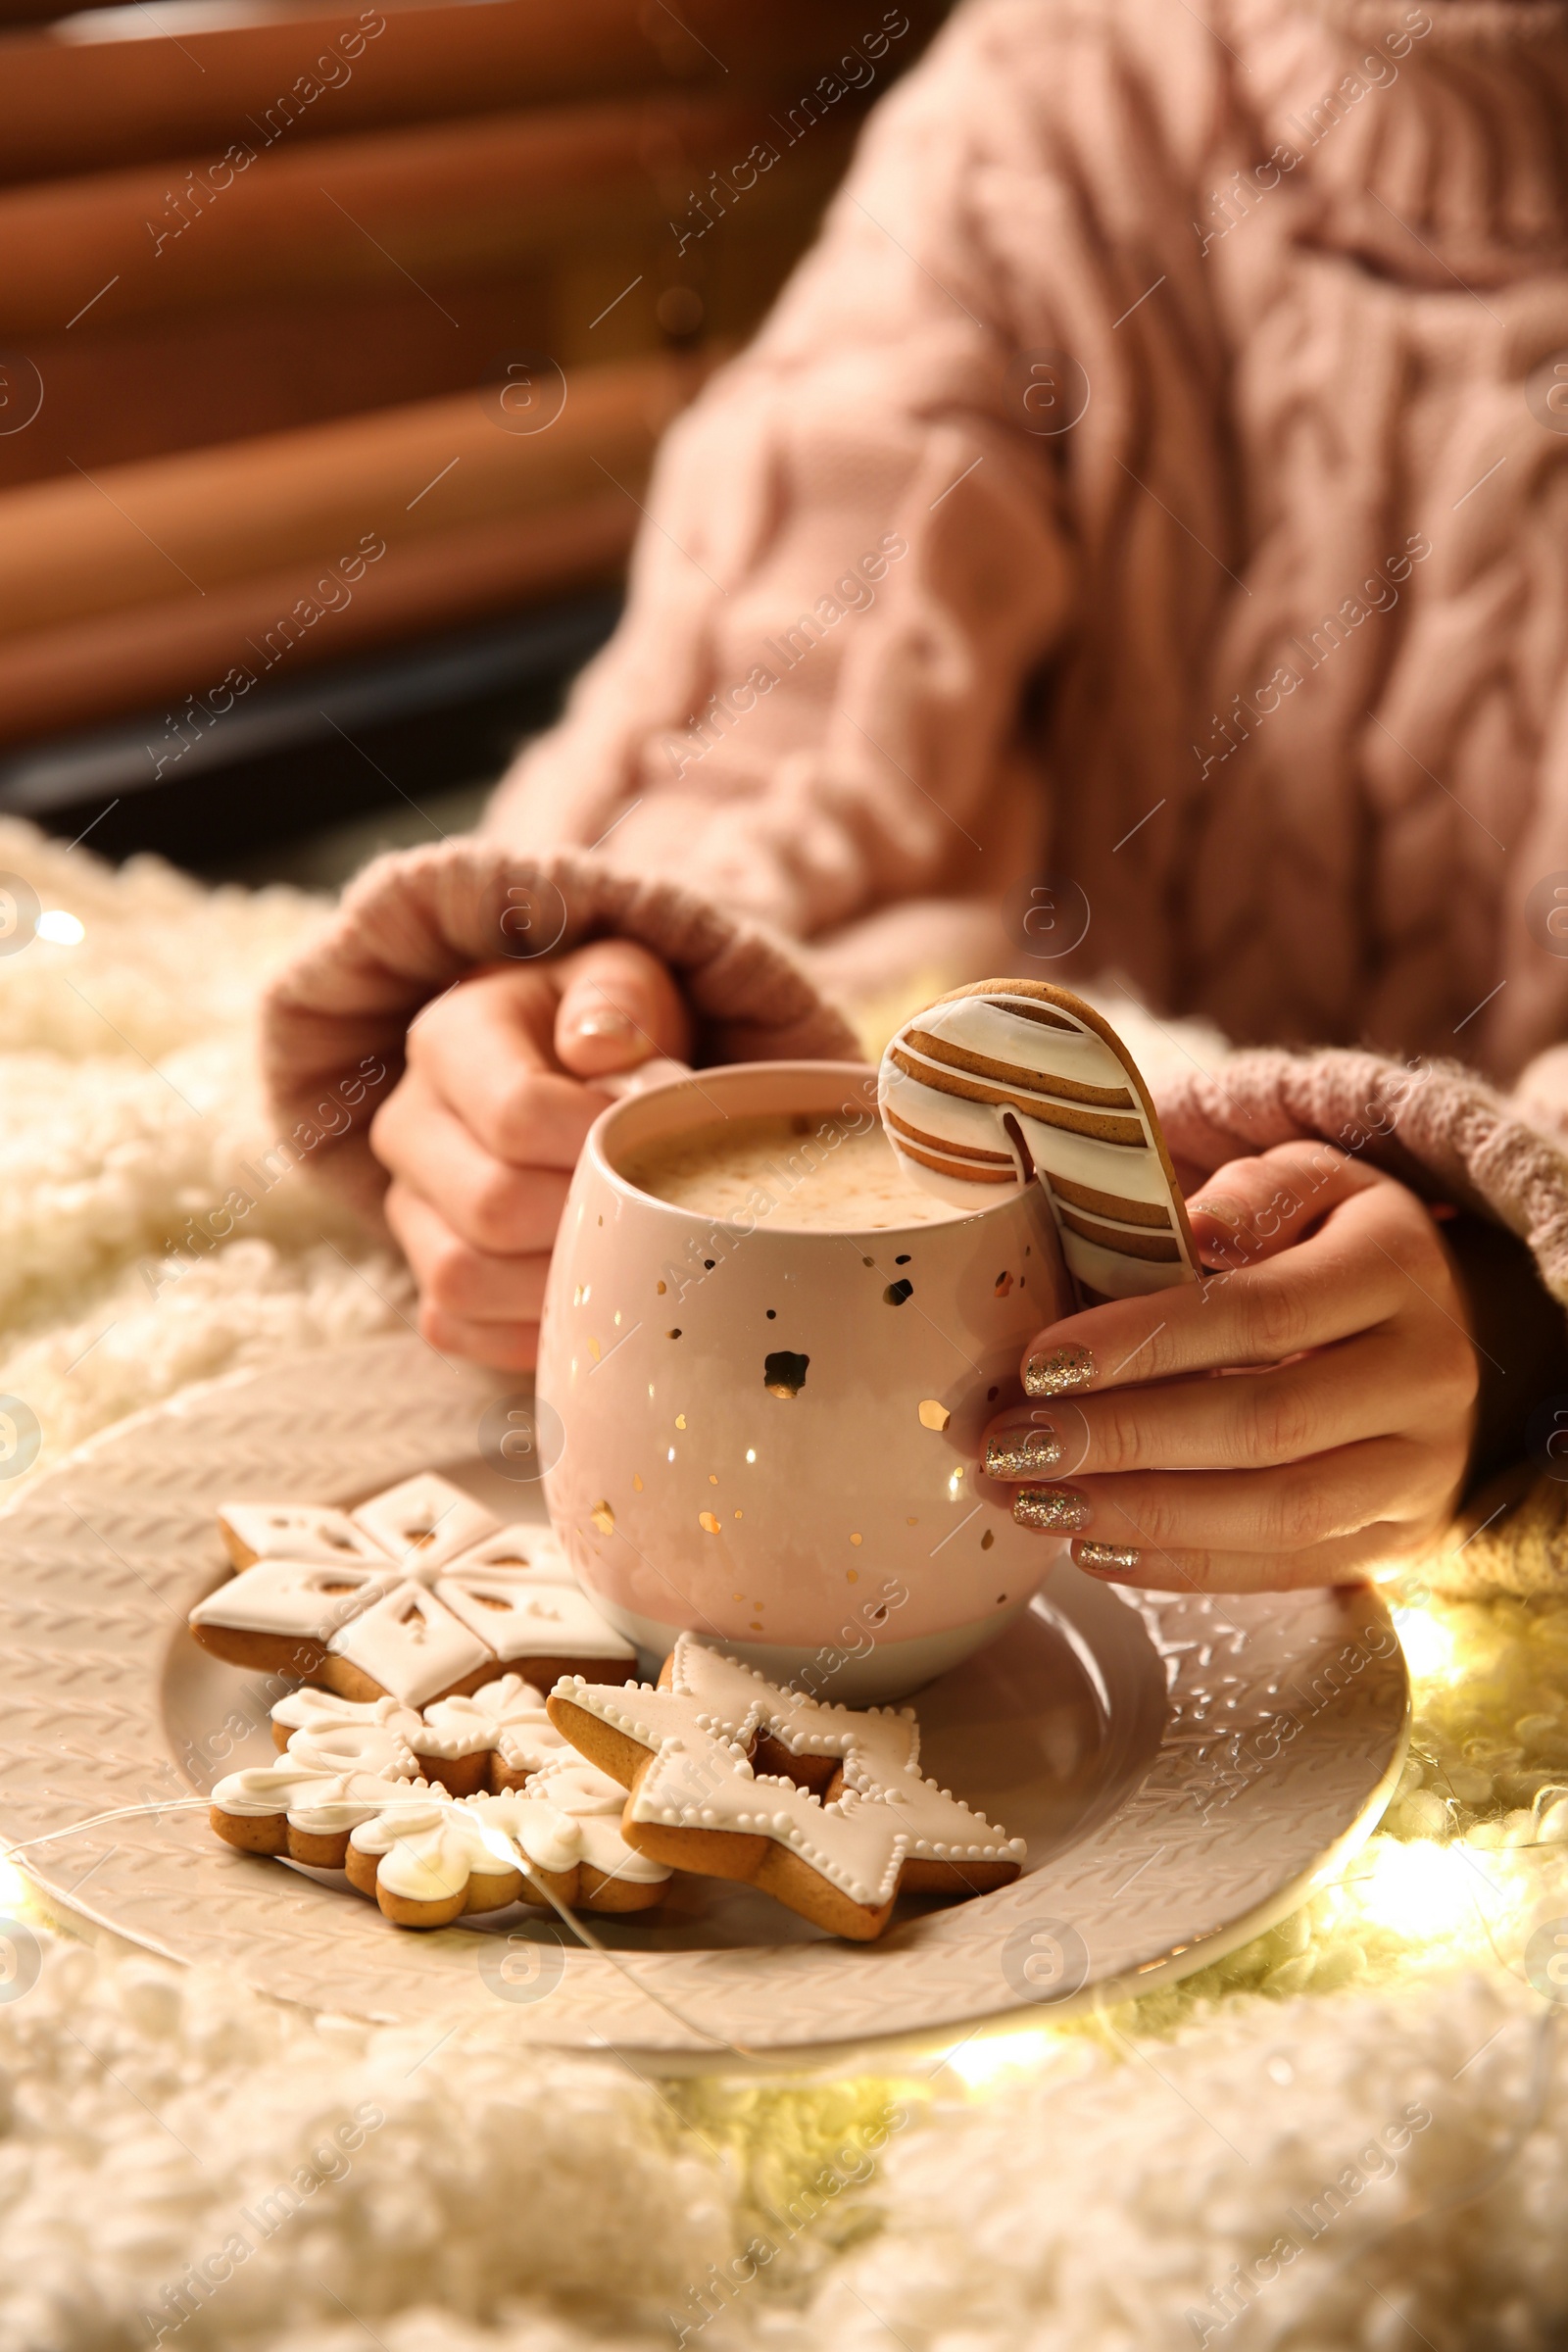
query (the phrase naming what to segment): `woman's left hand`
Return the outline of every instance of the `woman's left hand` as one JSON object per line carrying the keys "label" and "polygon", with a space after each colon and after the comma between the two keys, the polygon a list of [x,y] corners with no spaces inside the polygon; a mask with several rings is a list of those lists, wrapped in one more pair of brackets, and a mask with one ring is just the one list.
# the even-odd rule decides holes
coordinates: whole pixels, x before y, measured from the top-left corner
{"label": "woman's left hand", "polygon": [[1359,1581],[1375,1563],[1417,1551],[1448,1521],[1461,1490],[1474,1430],[1480,1375],[1463,1294],[1432,1214],[1404,1185],[1319,1143],[1298,1142],[1227,1164],[1188,1203],[1202,1262],[1219,1270],[1198,1283],[1095,1307],[1053,1324],[1029,1343],[1022,1375],[1031,1402],[1000,1415],[984,1432],[987,1474],[1018,1487],[1012,1509],[1020,1523],[1072,1539],[1074,1560],[1110,1580],[1161,1588],[1247,1591]]}

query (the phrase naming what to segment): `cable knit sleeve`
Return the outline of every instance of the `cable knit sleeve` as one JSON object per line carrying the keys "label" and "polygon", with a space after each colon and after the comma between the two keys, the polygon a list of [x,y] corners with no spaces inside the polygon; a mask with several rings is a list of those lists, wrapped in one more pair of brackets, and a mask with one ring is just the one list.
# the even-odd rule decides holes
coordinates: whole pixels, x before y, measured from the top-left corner
{"label": "cable knit sleeve", "polygon": [[1056,643],[1071,595],[1072,565],[1045,443],[1016,429],[1024,415],[1017,346],[1071,341],[1043,316],[1019,334],[1015,286],[985,226],[982,190],[1017,103],[1003,45],[963,11],[921,65],[878,109],[822,234],[754,345],[712,381],[663,444],[634,564],[628,611],[612,643],[581,679],[564,722],[526,754],[492,804],[487,832],[517,851],[595,846],[621,871],[678,877],[729,908],[802,940],[911,897],[998,897],[1042,821],[1039,789],[1005,757],[1025,680]]}
{"label": "cable knit sleeve", "polygon": [[[1568,1307],[1568,1049],[1554,1049],[1526,1071],[1519,1092],[1509,1100],[1456,1062],[1422,1061],[1406,1066],[1367,1052],[1328,1049],[1305,1054],[1260,1049],[1223,1055],[1206,1068],[1192,1056],[1167,1068],[1154,1089],[1169,1146],[1185,1181],[1197,1187],[1228,1159],[1315,1136],[1395,1175],[1429,1201],[1443,1201],[1490,1222],[1525,1246],[1545,1295]],[[1405,1568],[1405,1592],[1561,1593],[1568,1585],[1568,1481],[1559,1475],[1561,1446],[1547,1409],[1544,1430],[1537,1424],[1544,1405],[1563,1405],[1562,1429],[1568,1430],[1568,1334],[1558,1330],[1548,1385],[1561,1393],[1544,1398],[1520,1332],[1502,1341],[1519,1395],[1506,1400],[1515,1460],[1503,1474],[1467,1498],[1462,1516],[1432,1554]]]}

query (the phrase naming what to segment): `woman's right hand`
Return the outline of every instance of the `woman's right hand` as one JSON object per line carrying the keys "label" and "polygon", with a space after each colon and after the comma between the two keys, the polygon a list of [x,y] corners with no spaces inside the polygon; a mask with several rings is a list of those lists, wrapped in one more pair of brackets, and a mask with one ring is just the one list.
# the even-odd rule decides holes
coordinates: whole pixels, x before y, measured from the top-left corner
{"label": "woman's right hand", "polygon": [[409,1029],[406,1073],[374,1116],[368,1140],[391,1178],[384,1210],[419,1285],[419,1330],[440,1350],[506,1371],[532,1368],[553,1241],[578,1152],[594,1119],[612,1098],[592,1082],[663,1056],[685,1060],[691,1046],[690,1018],[674,978],[655,956],[628,942],[612,939],[558,958],[486,969],[462,982],[418,1014]]}

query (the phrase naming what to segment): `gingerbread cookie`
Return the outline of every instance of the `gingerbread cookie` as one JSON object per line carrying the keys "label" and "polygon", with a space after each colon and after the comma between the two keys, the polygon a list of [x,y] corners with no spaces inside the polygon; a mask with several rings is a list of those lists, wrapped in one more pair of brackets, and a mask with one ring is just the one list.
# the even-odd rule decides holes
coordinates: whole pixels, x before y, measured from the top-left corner
{"label": "gingerbread cookie", "polygon": [[[210,1820],[220,1838],[241,1850],[341,1870],[399,1926],[438,1927],[465,1912],[549,1898],[612,1913],[647,1909],[662,1899],[671,1869],[625,1844],[618,1826],[625,1795],[618,1784],[588,1764],[551,1725],[538,1690],[508,1676],[468,1698],[441,1701],[422,1715],[386,1698],[365,1704],[313,1689],[291,1693],[273,1707],[273,1740],[287,1743],[277,1764],[229,1774],[213,1788]],[[491,1792],[476,1792],[484,1775],[496,1777]]]}
{"label": "gingerbread cookie", "polygon": [[543,1769],[575,1758],[575,1751],[550,1721],[543,1691],[517,1675],[512,1673],[481,1686],[472,1695],[456,1695],[426,1707],[418,1752],[424,1777],[440,1780],[454,1794],[463,1795],[485,1789],[495,1794],[521,1788]]}
{"label": "gingerbread cookie", "polygon": [[263,1558],[202,1600],[189,1612],[189,1626],[198,1642],[218,1657],[249,1669],[314,1678],[325,1671],[330,1642],[356,1615],[390,1593],[397,1586],[397,1569],[386,1559],[377,1567],[347,1562],[328,1564]]}
{"label": "gingerbread cookie", "polygon": [[354,1522],[408,1573],[437,1570],[470,1550],[482,1539],[499,1531],[500,1524],[489,1510],[434,1472],[409,1478],[359,1506],[352,1515]]}
{"label": "gingerbread cookie", "polygon": [[311,1686],[291,1693],[274,1704],[271,1714],[274,1743],[294,1754],[347,1757],[361,1752],[359,1741],[392,1734],[412,1758],[410,1770],[455,1796],[518,1788],[545,1765],[575,1758],[575,1752],[549,1721],[542,1691],[515,1675],[509,1675],[482,1686],[475,1693],[439,1700],[420,1712],[390,1698],[359,1703]]}
{"label": "gingerbread cookie", "polygon": [[318,1868],[343,1868],[350,1832],[394,1798],[408,1793],[409,1778],[396,1771],[384,1775],[361,1765],[305,1753],[285,1755],[276,1766],[244,1769],[220,1780],[212,1791],[210,1822],[223,1841],[250,1853],[281,1855]]}
{"label": "gingerbread cookie", "polygon": [[385,1804],[354,1829],[347,1841],[346,1869],[351,1885],[374,1896],[384,1915],[398,1926],[423,1928],[445,1925],[465,1912],[496,1909],[519,1900],[550,1899],[590,1911],[623,1913],[651,1908],[662,1900],[672,1871],[625,1844],[617,1823],[624,1799],[618,1784],[575,1758],[547,1768],[525,1789],[455,1800],[416,1789]]}
{"label": "gingerbread cookie", "polygon": [[902,1889],[978,1894],[1016,1879],[1027,1849],[918,1772],[919,1728],[911,1709],[855,1711],[803,1698],[683,1634],[657,1686],[612,1687],[564,1677],[548,1700],[551,1719],[587,1757],[629,1790],[620,1827],[627,1843],[651,1858],[701,1875],[751,1882],[829,1932],[861,1941],[881,1935]]}
{"label": "gingerbread cookie", "polygon": [[349,1563],[385,1569],[387,1553],[344,1512],[327,1506],[232,1502],[219,1506],[219,1528],[235,1568],[242,1571],[265,1559],[331,1565]]}
{"label": "gingerbread cookie", "polygon": [[1124,1046],[1103,1017],[1068,990],[1030,978],[985,981],[951,993],[903,1025],[883,1054],[878,1098],[887,1138],[916,1183],[955,1205],[984,1209],[1038,1177],[1053,1210],[1065,1261],[1084,1306],[1196,1280],[1199,1262],[1179,1185],[1148,1089]]}
{"label": "gingerbread cookie", "polygon": [[[612,1676],[635,1672],[634,1649],[607,1626],[577,1586],[557,1538],[546,1528],[506,1528],[448,1481],[428,1472],[373,1497],[351,1516],[312,1505],[225,1504],[221,1526],[232,1556],[252,1563],[191,1610],[190,1626],[199,1643],[229,1662],[257,1670],[287,1672],[358,1703],[389,1697],[416,1710],[439,1698],[471,1691],[509,1671],[543,1686],[564,1671]],[[286,1556],[285,1546],[296,1540],[305,1557]]]}

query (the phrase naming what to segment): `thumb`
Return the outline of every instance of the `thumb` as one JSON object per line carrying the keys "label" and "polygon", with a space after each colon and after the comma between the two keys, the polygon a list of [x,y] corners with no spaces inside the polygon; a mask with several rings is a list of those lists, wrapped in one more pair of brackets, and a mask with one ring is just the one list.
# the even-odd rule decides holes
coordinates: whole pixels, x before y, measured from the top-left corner
{"label": "thumb", "polygon": [[626,940],[601,941],[563,959],[562,992],[555,1022],[555,1048],[563,1067],[577,1076],[590,1077],[631,1069],[657,1055],[685,1061],[691,1047],[691,1021],[679,988],[666,966],[648,951]]}

